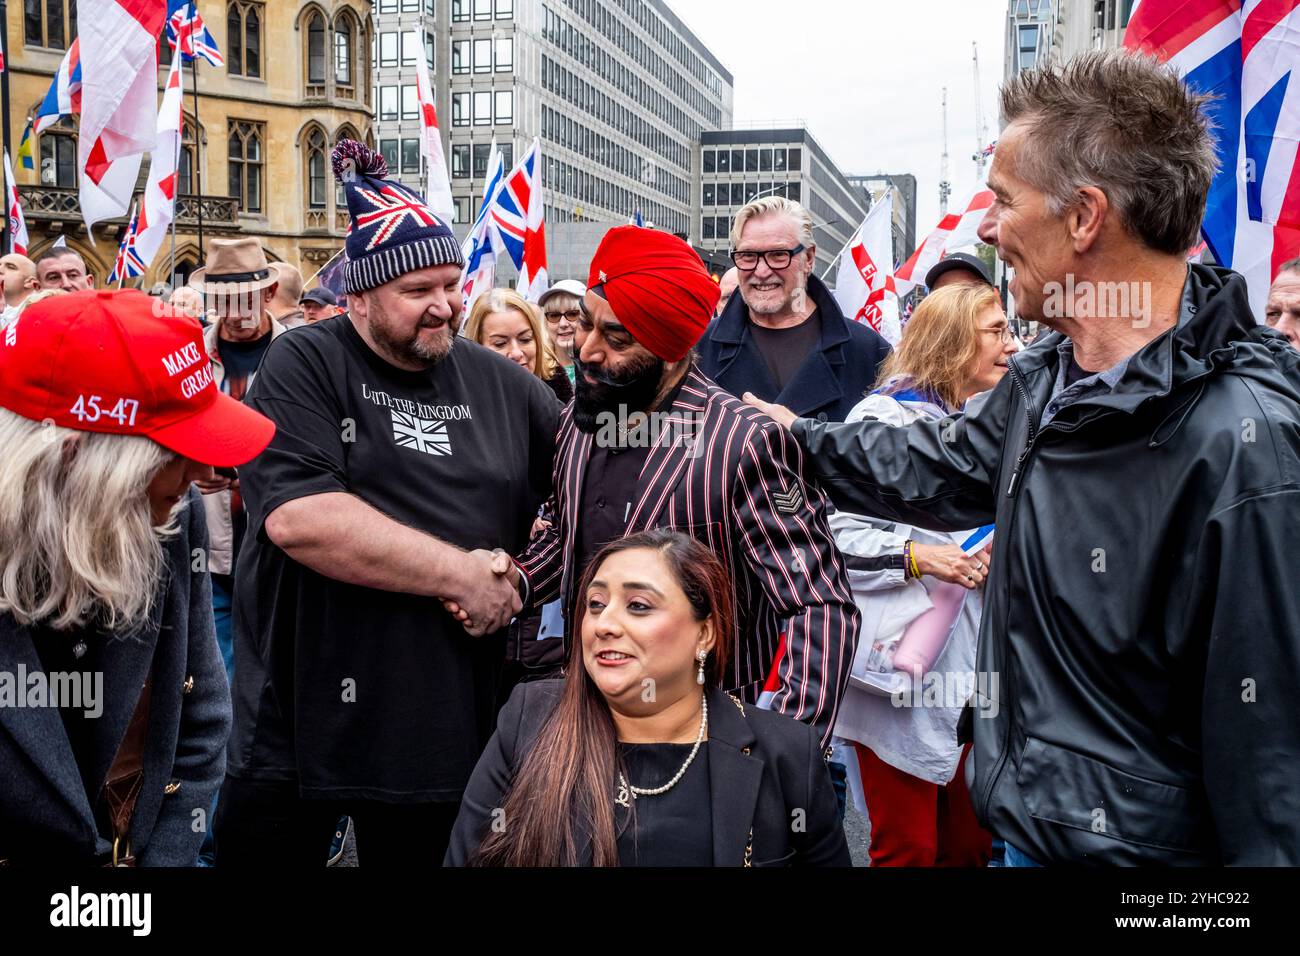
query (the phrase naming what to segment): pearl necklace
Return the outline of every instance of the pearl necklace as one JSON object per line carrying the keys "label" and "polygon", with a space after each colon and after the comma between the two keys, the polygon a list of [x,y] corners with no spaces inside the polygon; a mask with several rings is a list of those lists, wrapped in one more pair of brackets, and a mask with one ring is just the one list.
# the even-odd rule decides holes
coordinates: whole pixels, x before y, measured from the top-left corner
{"label": "pearl necklace", "polygon": [[708,716],[707,697],[702,700],[702,714],[700,727],[694,746],[679,770],[665,785],[654,788],[640,788],[629,784],[623,773],[619,771],[619,791],[614,803],[626,807],[630,806],[629,793],[632,799],[645,795],[651,796],[660,795],[673,788],[681,779],[695,758],[704,740],[707,730]]}

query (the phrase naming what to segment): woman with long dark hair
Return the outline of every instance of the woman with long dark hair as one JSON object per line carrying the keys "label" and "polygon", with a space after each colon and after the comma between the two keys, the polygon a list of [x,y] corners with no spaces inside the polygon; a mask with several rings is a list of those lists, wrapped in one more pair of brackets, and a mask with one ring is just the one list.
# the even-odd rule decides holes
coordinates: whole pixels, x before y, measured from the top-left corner
{"label": "woman with long dark hair", "polygon": [[683,533],[655,529],[609,543],[591,561],[579,590],[566,678],[520,684],[500,716],[497,731],[473,773],[452,836],[446,865],[519,866],[672,866],[849,865],[849,857],[819,739],[806,724],[743,703],[716,688],[735,639],[729,575],[712,551]]}

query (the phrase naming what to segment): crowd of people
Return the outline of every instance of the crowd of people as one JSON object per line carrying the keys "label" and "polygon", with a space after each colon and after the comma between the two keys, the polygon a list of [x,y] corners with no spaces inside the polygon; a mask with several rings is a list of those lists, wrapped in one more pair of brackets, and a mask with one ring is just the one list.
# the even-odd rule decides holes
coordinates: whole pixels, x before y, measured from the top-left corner
{"label": "crowd of people", "polygon": [[[350,834],[361,866],[843,866],[851,861],[842,820],[850,801],[869,817],[872,866],[1300,864],[1300,594],[1288,577],[1300,525],[1300,259],[1280,269],[1263,316],[1253,316],[1243,278],[1224,268],[1189,263],[1216,163],[1202,101],[1165,68],[1123,52],[1090,54],[1009,80],[981,238],[1008,265],[1018,314],[1046,327],[1029,348],[1015,335],[983,258],[958,252],[936,264],[896,347],[844,314],[817,276],[813,218],[797,201],[764,196],[739,211],[730,234],[733,268],[717,283],[681,238],[629,224],[606,232],[583,280],[557,281],[535,304],[505,288],[462,301],[463,255],[453,233],[361,143],[340,142],[332,159],[351,217],[342,300],[244,238],[212,240],[203,267],[167,298],[96,289],[75,251],[0,258],[6,306],[0,343],[0,675],[102,676],[103,700],[0,698],[0,864],[325,866]],[[1068,286],[1141,285],[1141,312],[1115,315],[1048,298]]]}

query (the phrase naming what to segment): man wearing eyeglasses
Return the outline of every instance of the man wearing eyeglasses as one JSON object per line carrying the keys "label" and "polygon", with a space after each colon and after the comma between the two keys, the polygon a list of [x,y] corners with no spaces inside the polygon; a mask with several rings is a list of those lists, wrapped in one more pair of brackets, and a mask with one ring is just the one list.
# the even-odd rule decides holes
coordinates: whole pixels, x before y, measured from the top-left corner
{"label": "man wearing eyeglasses", "polygon": [[814,273],[816,254],[812,218],[800,204],[784,197],[766,196],[745,205],[736,216],[731,231],[732,259],[739,276],[738,292],[711,325],[698,346],[701,371],[737,397],[747,392],[799,411],[799,415],[821,421],[842,422],[859,399],[874,386],[877,368],[889,352],[889,344],[866,324],[846,319],[828,289]]}
{"label": "man wearing eyeglasses", "polygon": [[567,279],[555,283],[538,299],[538,305],[542,310],[547,326],[547,330],[555,357],[564,369],[572,384],[575,378],[574,353],[575,328],[581,315],[580,303],[587,290],[583,284],[575,280]]}

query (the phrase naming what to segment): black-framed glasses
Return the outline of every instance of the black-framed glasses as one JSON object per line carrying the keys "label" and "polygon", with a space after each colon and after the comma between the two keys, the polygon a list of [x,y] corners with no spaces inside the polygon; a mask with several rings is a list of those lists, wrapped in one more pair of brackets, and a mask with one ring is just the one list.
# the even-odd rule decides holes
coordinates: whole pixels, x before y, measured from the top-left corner
{"label": "black-framed glasses", "polygon": [[562,319],[566,319],[571,323],[576,323],[581,315],[581,311],[578,308],[565,311],[548,311],[544,313],[548,322],[557,322]]}
{"label": "black-framed glasses", "polygon": [[731,260],[738,270],[747,272],[754,271],[757,267],[760,257],[765,261],[769,268],[775,271],[783,270],[789,266],[794,256],[804,251],[805,247],[802,243],[793,248],[759,251],[733,251],[729,254]]}

